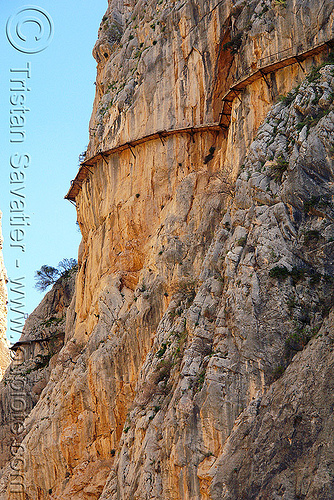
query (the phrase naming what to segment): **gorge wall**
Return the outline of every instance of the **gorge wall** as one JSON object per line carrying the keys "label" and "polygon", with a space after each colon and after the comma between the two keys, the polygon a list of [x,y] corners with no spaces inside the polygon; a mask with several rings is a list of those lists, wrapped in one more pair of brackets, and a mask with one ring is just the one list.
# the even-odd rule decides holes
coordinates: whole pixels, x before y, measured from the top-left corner
{"label": "gorge wall", "polygon": [[[333,286],[334,66],[326,48],[253,81],[234,97],[228,129],[191,130],[156,138],[96,160],[88,169],[75,198],[82,238],[75,295],[67,309],[63,346],[41,369],[46,371],[24,423],[16,458],[23,464],[22,499],[180,500],[209,499],[334,499],[333,428]],[[234,82],[255,71],[260,63],[303,53],[333,39],[333,2],[295,1],[132,1],[112,0],[102,21],[94,54],[98,64],[96,86],[87,157],[156,132],[217,123],[221,120],[222,98]],[[4,455],[0,483],[0,499],[11,498],[11,467]],[[22,341],[31,339],[30,319]],[[2,411],[3,426],[8,425],[8,412]],[[4,402],[6,390],[3,385],[0,391]]]}
{"label": "gorge wall", "polygon": [[24,421],[38,401],[42,392],[49,380],[50,374],[56,363],[59,352],[64,344],[66,333],[66,325],[70,325],[73,318],[69,312],[66,319],[66,313],[74,295],[75,271],[58,280],[50,292],[46,294],[42,301],[29,317],[26,322],[20,340],[11,347],[12,353],[12,361],[0,382],[0,439],[1,445],[0,468],[4,467],[12,458],[13,453],[25,436],[26,431]]}

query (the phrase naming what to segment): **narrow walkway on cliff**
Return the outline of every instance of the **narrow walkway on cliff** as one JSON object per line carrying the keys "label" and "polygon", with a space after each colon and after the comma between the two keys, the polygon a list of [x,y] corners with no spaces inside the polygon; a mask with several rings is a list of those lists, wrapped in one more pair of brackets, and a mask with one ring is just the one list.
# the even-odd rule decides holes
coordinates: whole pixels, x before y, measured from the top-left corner
{"label": "narrow walkway on cliff", "polygon": [[280,52],[268,56],[259,60],[256,69],[249,67],[244,70],[243,71],[241,76],[235,75],[233,84],[222,99],[223,103],[223,107],[220,116],[219,123],[223,128],[229,127],[231,119],[232,102],[248,85],[257,80],[263,78],[270,89],[270,85],[266,77],[266,75],[293,64],[299,64],[304,72],[304,69],[301,63],[306,59],[310,57],[318,54],[326,50],[330,50],[334,45],[334,38],[324,43],[320,44],[305,52],[294,54],[294,48],[292,47]]}
{"label": "narrow walkway on cliff", "polygon": [[159,139],[164,143],[163,139],[168,136],[180,134],[189,134],[192,136],[196,133],[208,131],[213,131],[220,132],[228,130],[231,120],[232,104],[235,98],[239,98],[239,93],[245,90],[248,85],[257,80],[263,78],[270,89],[270,85],[266,76],[267,75],[280,69],[295,64],[299,64],[304,69],[301,63],[308,58],[330,49],[334,47],[334,39],[331,39],[304,52],[294,53],[295,48],[291,47],[280,52],[268,56],[257,61],[256,67],[248,67],[243,70],[241,75],[236,75],[233,79],[233,84],[222,98],[222,109],[218,123],[200,125],[168,130],[162,130],[125,143],[105,151],[101,151],[92,157],[82,162],[77,175],[71,182],[71,186],[65,198],[74,203],[83,183],[89,174],[94,172],[88,167],[94,167],[101,159],[107,163],[107,159],[110,155],[119,153],[127,149],[129,149],[134,157],[136,157],[134,150],[135,147],[146,142]]}

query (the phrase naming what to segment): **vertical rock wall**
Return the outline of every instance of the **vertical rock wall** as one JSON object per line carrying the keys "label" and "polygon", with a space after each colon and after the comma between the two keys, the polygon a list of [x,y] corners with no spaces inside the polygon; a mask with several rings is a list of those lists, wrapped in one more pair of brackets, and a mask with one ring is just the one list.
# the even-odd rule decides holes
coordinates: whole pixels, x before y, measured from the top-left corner
{"label": "vertical rock wall", "polygon": [[[13,423],[18,419],[22,424],[38,401],[43,390],[48,383],[51,371],[56,362],[58,354],[64,344],[66,327],[66,313],[71,303],[74,293],[75,271],[69,277],[60,279],[46,295],[36,309],[31,313],[26,321],[21,337],[12,347],[11,363],[6,371],[0,384],[0,440],[1,444],[0,463],[0,470],[4,467],[11,457],[11,446],[15,439],[19,443],[26,433],[22,430],[17,436],[13,430]],[[71,314],[69,313],[68,324],[71,324]]]}
{"label": "vertical rock wall", "polygon": [[[286,500],[330,498],[334,472],[324,446],[331,427],[331,398],[318,420],[319,400],[325,400],[326,382],[323,377],[318,389],[305,383],[305,362],[310,356],[309,377],[319,375],[319,359],[327,359],[325,372],[329,381],[333,369],[326,349],[331,349],[333,210],[333,65],[317,71],[297,89],[312,66],[324,60],[325,54],[310,55],[302,64],[281,68],[251,83],[233,102],[229,131],[178,134],[150,141],[99,161],[87,177],[76,200],[79,224],[82,232],[75,300],[67,312],[65,343],[51,367],[48,382],[25,423],[26,431],[20,452],[26,464],[24,479],[25,494],[31,499],[172,500],[280,498]],[[100,151],[153,132],[215,122],[221,110],[221,98],[235,79],[257,65],[258,59],[295,47],[306,50],[332,37],[333,2],[257,1],[137,1],[110,1],[94,51],[98,65],[96,97],[90,127],[89,157]],[[8,469],[5,465],[0,483],[0,499],[9,499]],[[306,433],[298,430],[299,422],[306,421]],[[305,487],[305,476],[316,478]],[[300,413],[294,395],[304,408]],[[307,389],[311,400],[302,399]],[[300,462],[293,467],[298,450]],[[288,95],[277,104],[279,94]],[[232,50],[223,50],[230,40]]]}

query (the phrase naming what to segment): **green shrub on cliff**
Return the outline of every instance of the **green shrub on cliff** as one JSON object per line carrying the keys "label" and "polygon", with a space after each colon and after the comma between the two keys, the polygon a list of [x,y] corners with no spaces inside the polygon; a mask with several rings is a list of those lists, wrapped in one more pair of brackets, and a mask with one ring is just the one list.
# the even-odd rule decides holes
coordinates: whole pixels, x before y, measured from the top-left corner
{"label": "green shrub on cliff", "polygon": [[50,286],[56,283],[60,278],[64,277],[68,277],[71,271],[77,269],[77,263],[76,259],[71,258],[69,259],[65,258],[59,262],[58,267],[56,268],[52,266],[45,265],[41,266],[40,270],[36,271],[35,276],[36,283],[35,288],[40,291],[43,292]]}

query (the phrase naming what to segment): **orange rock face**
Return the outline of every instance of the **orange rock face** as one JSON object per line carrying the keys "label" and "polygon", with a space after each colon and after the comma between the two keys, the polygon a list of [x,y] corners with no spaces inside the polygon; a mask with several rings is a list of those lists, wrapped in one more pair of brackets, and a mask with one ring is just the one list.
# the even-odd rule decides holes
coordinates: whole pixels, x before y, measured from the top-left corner
{"label": "orange rock face", "polygon": [[[87,159],[114,147],[163,130],[189,129],[180,133],[158,137],[94,161],[75,199],[82,237],[75,297],[66,311],[65,343],[50,367],[49,379],[25,423],[25,434],[18,455],[25,460],[24,493],[31,499],[176,500],[239,500],[247,497],[246,483],[254,498],[297,498],[301,493],[302,473],[294,469],[292,453],[286,475],[268,457],[261,474],[261,461],[256,462],[260,484],[242,465],[243,456],[252,471],[251,445],[261,439],[255,434],[251,444],[241,430],[255,428],[257,414],[267,430],[265,403],[283,428],[282,412],[287,408],[289,419],[300,423],[293,401],[285,401],[283,409],[273,395],[280,374],[292,383],[291,370],[300,371],[298,350],[311,349],[314,364],[331,340],[325,333],[330,326],[332,263],[331,249],[332,143],[332,67],[324,67],[277,104],[278,96],[287,94],[304,80],[306,71],[326,57],[326,51],[310,54],[300,65],[295,61],[252,81],[232,99],[228,129],[199,131],[190,128],[221,121],[222,98],[235,82],[257,71],[262,58],[270,62],[296,48],[297,55],[330,39],[334,12],[329,0],[319,9],[311,0],[298,7],[295,2],[247,1],[129,1],[110,1],[93,54],[97,61],[97,88],[91,121]],[[0,482],[0,499],[10,498],[8,483],[10,468],[4,465]],[[310,491],[327,494],[333,472],[331,468],[325,480],[317,479]],[[329,338],[314,345],[307,343],[316,332]],[[303,396],[303,377],[297,377],[296,393]],[[324,428],[329,429],[329,400],[324,413]],[[272,446],[277,449],[282,438],[278,431]],[[317,432],[312,433],[310,445],[317,447]],[[287,450],[279,449],[282,465]],[[293,430],[289,428],[286,436],[293,442]],[[312,466],[304,452],[305,469]],[[320,461],[323,467],[328,457],[323,454]],[[307,433],[298,442],[309,442]]]}

